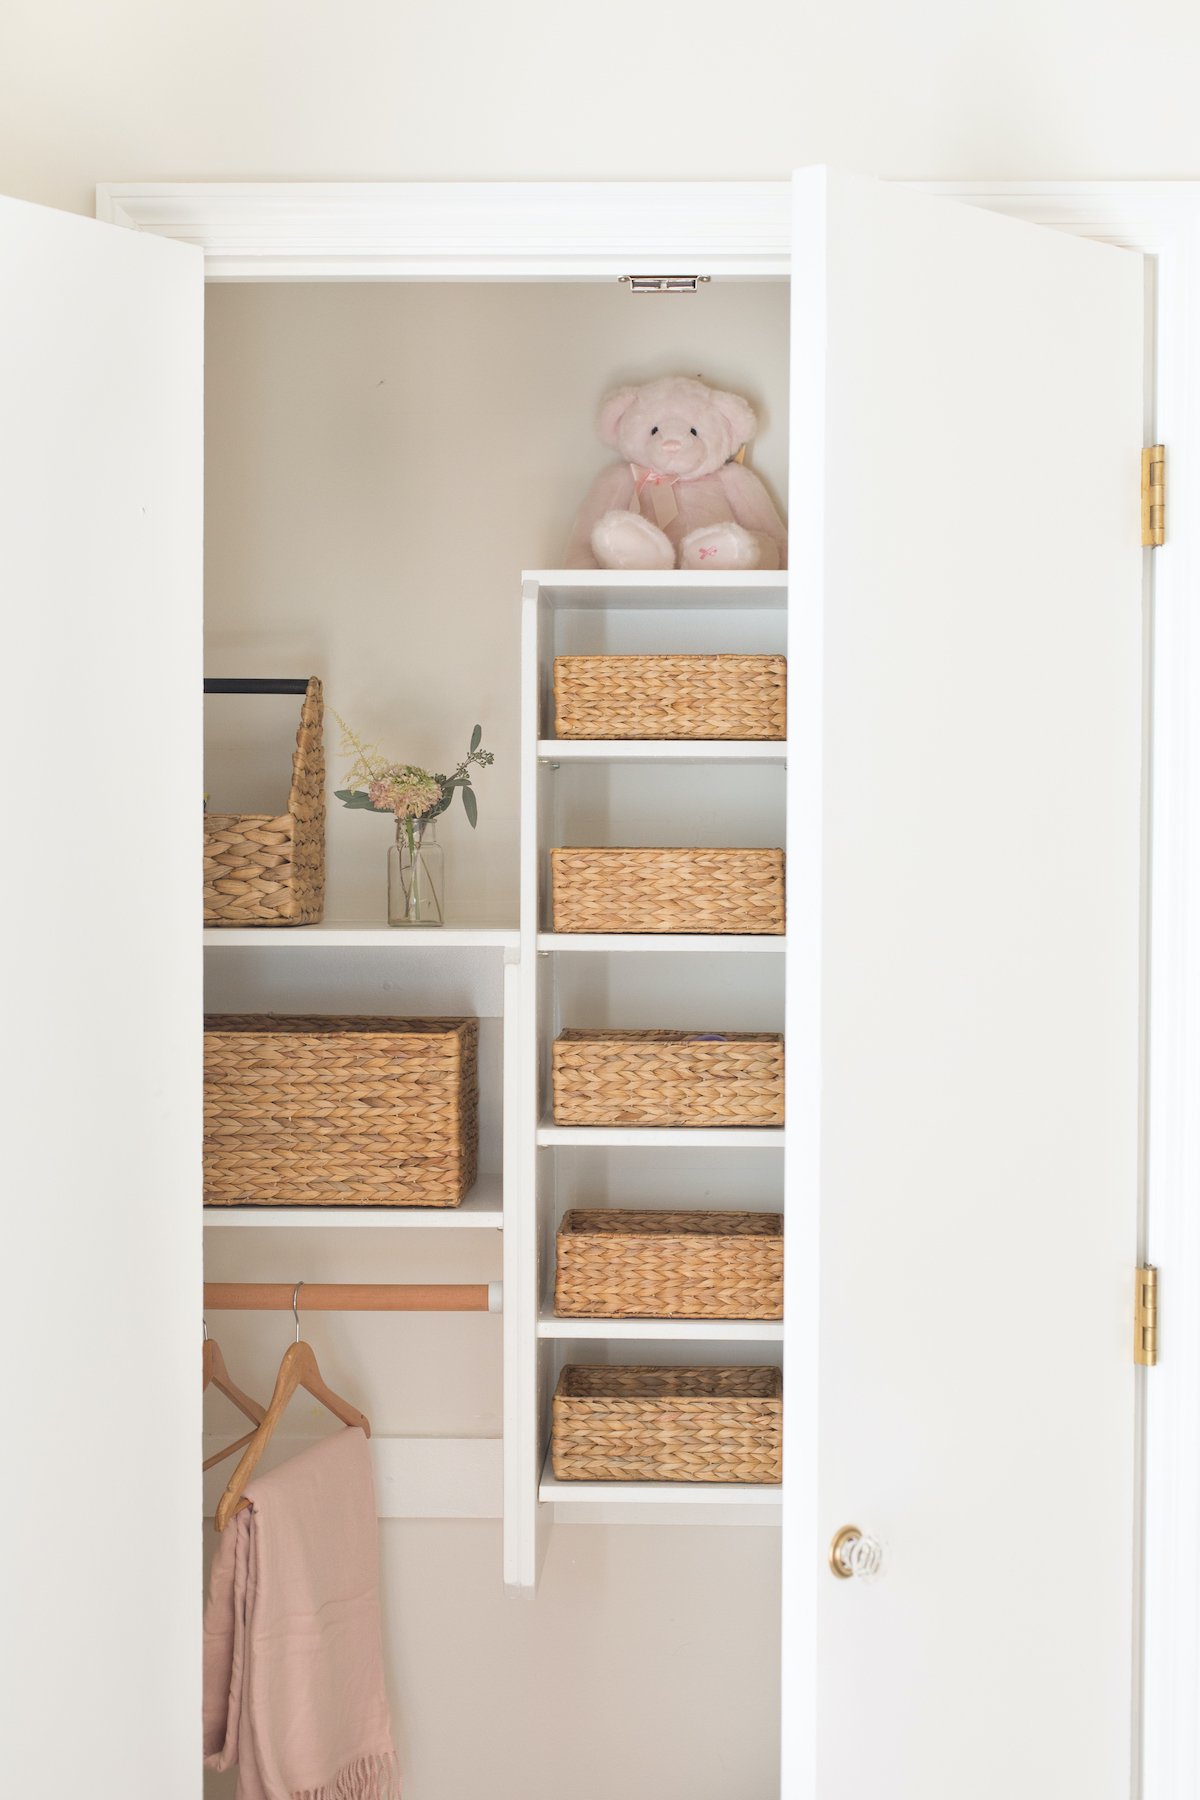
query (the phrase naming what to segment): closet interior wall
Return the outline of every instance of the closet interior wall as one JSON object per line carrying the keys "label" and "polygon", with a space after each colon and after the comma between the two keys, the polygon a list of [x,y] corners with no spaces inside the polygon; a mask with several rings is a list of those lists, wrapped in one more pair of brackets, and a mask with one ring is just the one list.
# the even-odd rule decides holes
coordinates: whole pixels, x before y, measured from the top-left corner
{"label": "closet interior wall", "polygon": [[[747,394],[761,419],[748,459],[782,505],[786,495],[787,286],[780,282],[714,283],[691,296],[634,297],[616,283],[215,285],[207,290],[206,674],[323,676],[329,789],[342,783],[335,710],[391,755],[446,769],[459,759],[477,720],[497,761],[480,776],[477,833],[457,808],[440,823],[452,924],[515,926],[518,918],[520,571],[558,567],[574,510],[609,453],[594,438],[593,412],[608,386],[680,371]],[[739,1796],[768,1800],[778,1791],[779,1533],[768,1524],[556,1524],[537,1596],[515,1601],[503,1592],[499,1519],[382,1522],[383,1605],[393,1708],[409,1800],[537,1800]],[[477,1316],[323,1315],[305,1323],[329,1382],[364,1408],[378,1437],[498,1438],[502,1427],[501,1320]],[[486,986],[440,959],[374,950],[249,950],[206,953],[210,1010],[452,1012]],[[501,1278],[500,1231],[391,1228],[208,1229],[205,1272],[210,1280],[485,1281]],[[565,770],[562,806],[578,827],[568,841],[685,842],[690,819],[707,822],[699,841],[782,843],[782,801],[746,771]],[[561,1000],[573,1023],[779,1029],[783,1003],[773,958],[705,958],[705,1007],[679,983],[686,957],[569,958]],[[577,1193],[604,1203],[779,1206],[782,1192],[775,1153],[707,1155],[697,1151],[582,1151],[570,1165]],[[295,719],[290,701],[206,701],[208,804],[221,811],[281,808]],[[326,920],[382,924],[388,822],[331,803]],[[292,1327],[282,1314],[225,1314],[212,1320],[237,1381],[264,1399]],[[481,1027],[482,1171],[499,1175],[501,1041],[498,1003]],[[292,1434],[322,1433],[318,1410],[299,1397],[288,1415]],[[581,1344],[582,1359],[634,1360],[632,1345]],[[689,1361],[679,1345],[650,1346],[656,1361]],[[209,1777],[209,1798],[233,1792],[229,1778]]]}
{"label": "closet interior wall", "polygon": [[[207,292],[206,535],[206,673],[323,673],[328,706],[394,753],[452,768],[478,719],[497,761],[479,780],[479,828],[472,834],[459,807],[441,825],[453,917],[472,924],[516,925],[518,910],[518,715],[521,570],[559,567],[573,516],[594,475],[611,457],[592,429],[598,400],[610,386],[680,371],[747,394],[761,419],[748,459],[783,505],[787,478],[787,284],[715,282],[692,295],[634,296],[618,283],[210,285]],[[208,784],[214,800],[238,808],[279,803],[279,744],[263,744],[261,701],[209,700]],[[387,821],[347,814],[335,804],[329,815],[327,918],[377,919]],[[335,720],[327,718],[327,758],[332,776],[344,773]]]}

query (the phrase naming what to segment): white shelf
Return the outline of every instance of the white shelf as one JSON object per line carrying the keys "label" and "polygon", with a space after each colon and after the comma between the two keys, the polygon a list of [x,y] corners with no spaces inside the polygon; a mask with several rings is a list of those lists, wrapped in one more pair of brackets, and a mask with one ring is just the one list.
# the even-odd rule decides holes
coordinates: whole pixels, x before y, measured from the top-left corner
{"label": "white shelf", "polygon": [[458,1208],[399,1207],[389,1208],[366,1206],[342,1207],[292,1207],[288,1206],[246,1207],[205,1207],[204,1224],[206,1229],[235,1228],[277,1228],[328,1229],[346,1227],[392,1230],[403,1228],[503,1228],[501,1181],[498,1176],[482,1176]]}
{"label": "white shelf", "polygon": [[781,740],[560,740],[549,738],[538,740],[537,753],[540,762],[554,764],[582,762],[673,762],[759,764],[785,766],[787,759],[787,743]]}
{"label": "white shelf", "polygon": [[682,1127],[586,1127],[558,1126],[545,1120],[538,1128],[536,1138],[538,1147],[568,1146],[660,1148],[685,1147],[696,1149],[783,1149],[785,1142],[784,1128]]}
{"label": "white shelf", "polygon": [[203,934],[204,948],[250,948],[325,949],[342,947],[379,948],[400,951],[438,951],[470,949],[508,951],[519,948],[520,934],[516,928],[442,926],[433,928],[390,928],[378,924],[329,923],[292,927],[205,927]]}
{"label": "white shelf", "polygon": [[539,933],[537,939],[538,952],[577,953],[661,953],[782,953],[786,951],[786,939],[782,936],[766,935],[612,934],[571,934]]}
{"label": "white shelf", "polygon": [[538,1318],[538,1337],[548,1339],[709,1342],[783,1342],[783,1321],[739,1320],[716,1320],[561,1318],[544,1309]]}
{"label": "white shelf", "polygon": [[782,1498],[782,1484],[735,1483],[561,1482],[544,1472],[538,1488],[538,1500],[559,1505],[632,1505],[761,1506],[778,1507]]}
{"label": "white shelf", "polygon": [[785,609],[787,602],[787,571],[735,571],[535,570],[524,572],[523,581],[538,583],[540,600],[553,608],[640,608],[645,610],[686,609],[690,610]]}

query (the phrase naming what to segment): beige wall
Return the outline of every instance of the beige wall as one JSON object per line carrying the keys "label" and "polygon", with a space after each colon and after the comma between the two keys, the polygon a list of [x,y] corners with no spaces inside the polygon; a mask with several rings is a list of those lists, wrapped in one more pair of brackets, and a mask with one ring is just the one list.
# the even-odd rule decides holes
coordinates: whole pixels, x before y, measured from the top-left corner
{"label": "beige wall", "polygon": [[1200,112],[1195,101],[1200,12],[1190,0],[1138,6],[1131,0],[822,0],[689,0],[687,7],[619,0],[592,7],[552,0],[519,0],[507,6],[460,0],[6,0],[0,12],[0,191],[87,212],[98,179],[773,177],[805,162],[832,161],[881,175],[915,177],[1155,176],[1200,174]]}

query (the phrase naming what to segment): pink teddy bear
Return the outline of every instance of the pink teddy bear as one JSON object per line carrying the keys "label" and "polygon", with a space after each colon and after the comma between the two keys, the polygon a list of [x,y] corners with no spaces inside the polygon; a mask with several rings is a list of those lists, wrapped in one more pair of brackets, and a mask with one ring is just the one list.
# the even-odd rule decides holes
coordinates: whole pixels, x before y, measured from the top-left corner
{"label": "pink teddy bear", "polygon": [[603,401],[598,418],[598,436],[622,458],[597,477],[577,517],[566,558],[568,568],[657,569],[778,569],[786,567],[786,529],[759,477],[732,458],[755,433],[757,417],[745,399],[688,377],[670,377],[614,391]]}

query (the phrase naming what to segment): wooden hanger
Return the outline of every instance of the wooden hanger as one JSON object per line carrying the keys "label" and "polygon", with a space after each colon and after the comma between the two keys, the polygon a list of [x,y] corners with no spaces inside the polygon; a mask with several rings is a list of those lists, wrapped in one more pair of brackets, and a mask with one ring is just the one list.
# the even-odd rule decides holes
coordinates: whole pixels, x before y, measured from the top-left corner
{"label": "wooden hanger", "polygon": [[244,1492],[279,1420],[297,1389],[302,1387],[348,1427],[358,1426],[369,1439],[370,1426],[366,1416],[331,1390],[323,1380],[312,1347],[299,1338],[298,1293],[303,1283],[297,1283],[293,1298],[293,1310],[296,1321],[296,1339],[284,1353],[270,1403],[231,1477],[216,1510],[215,1523],[217,1531],[223,1532],[232,1517],[251,1503],[244,1498]]}
{"label": "wooden hanger", "polygon": [[[218,1344],[209,1336],[205,1324],[203,1347],[203,1392],[213,1385],[257,1426],[264,1418],[264,1409],[235,1384],[229,1374]],[[255,1435],[253,1431],[245,1434],[203,1462],[202,1469],[206,1471],[247,1445]]]}

